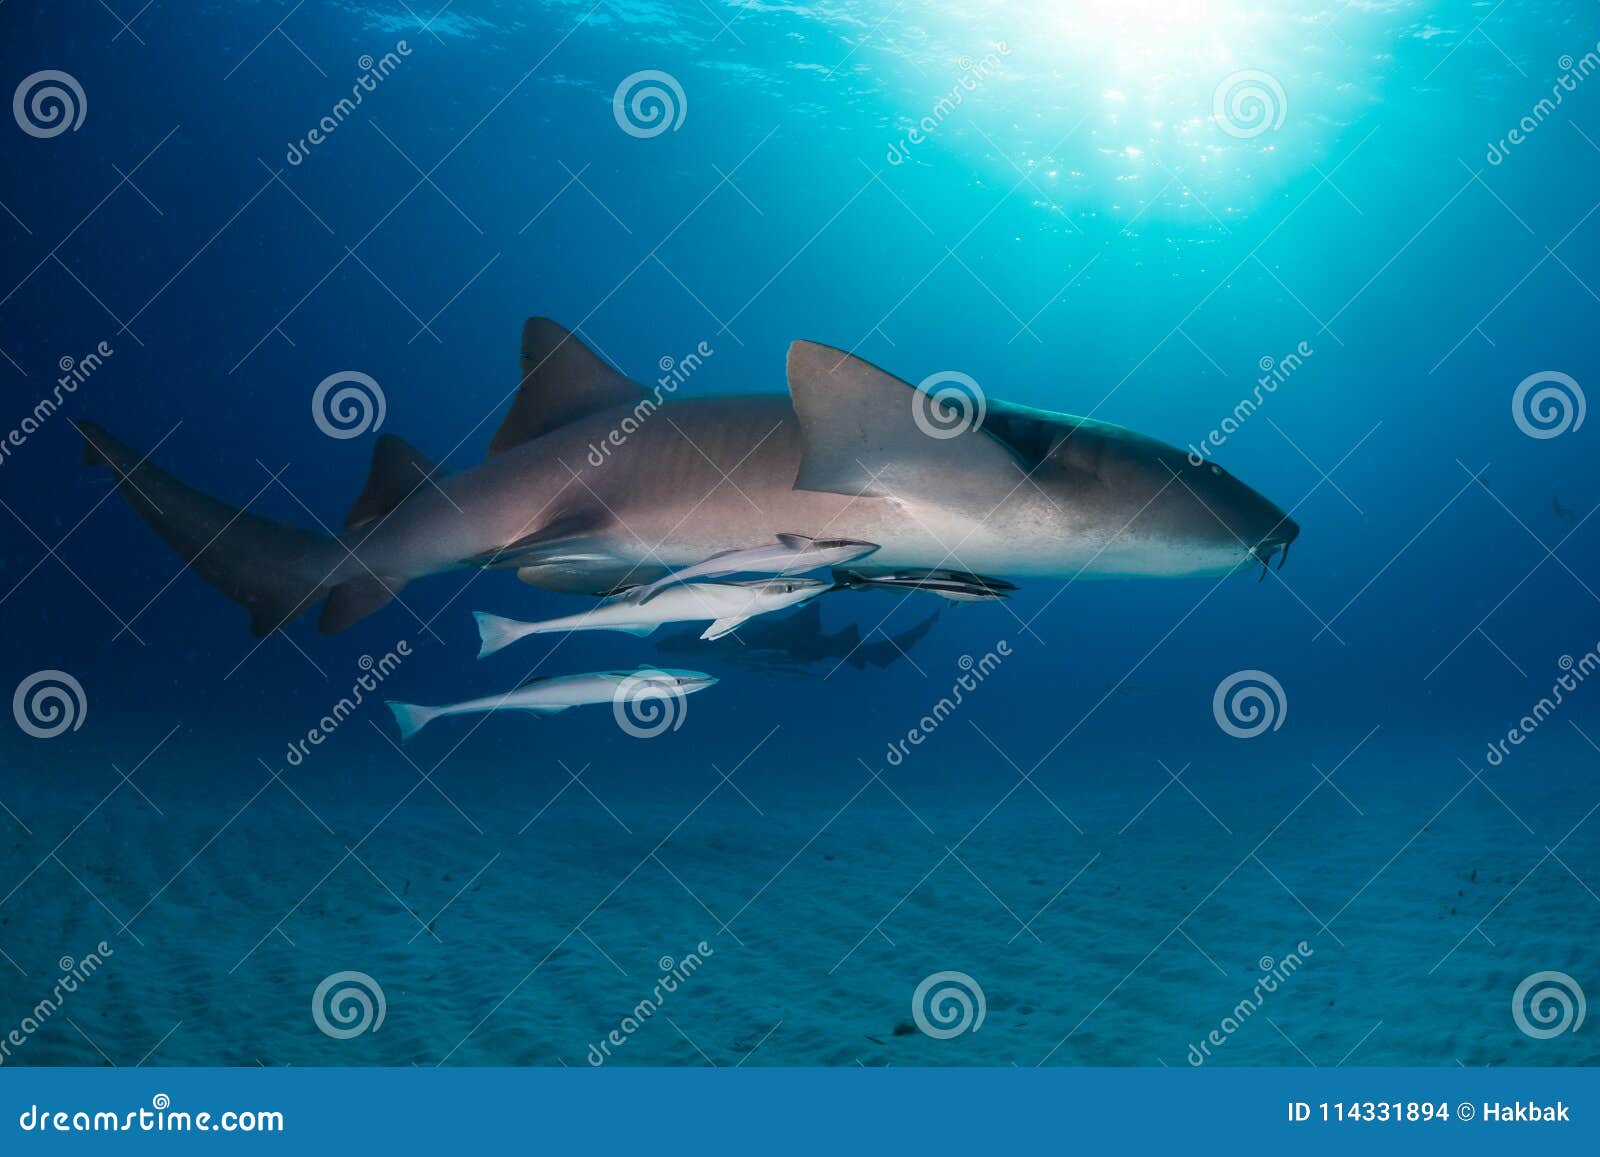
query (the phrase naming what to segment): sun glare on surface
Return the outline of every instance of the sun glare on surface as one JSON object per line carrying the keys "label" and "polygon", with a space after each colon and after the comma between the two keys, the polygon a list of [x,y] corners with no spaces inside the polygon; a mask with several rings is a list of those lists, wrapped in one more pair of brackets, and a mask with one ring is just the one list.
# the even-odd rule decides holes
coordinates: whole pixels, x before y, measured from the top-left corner
{"label": "sun glare on surface", "polygon": [[[1367,65],[1361,17],[1316,0],[967,0],[929,22],[928,44],[975,56],[1003,49],[1003,61],[971,95],[976,144],[1028,169],[1048,196],[1059,189],[1063,204],[1123,216],[1139,212],[1146,223],[1183,217],[1207,229],[1246,208],[1306,163],[1321,157],[1358,94]],[[919,78],[931,75],[942,61],[930,55],[917,61]]]}

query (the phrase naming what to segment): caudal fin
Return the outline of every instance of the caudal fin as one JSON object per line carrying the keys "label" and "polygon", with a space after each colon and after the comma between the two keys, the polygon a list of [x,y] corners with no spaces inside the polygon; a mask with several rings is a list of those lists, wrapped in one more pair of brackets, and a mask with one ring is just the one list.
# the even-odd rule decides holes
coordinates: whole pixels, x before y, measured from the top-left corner
{"label": "caudal fin", "polygon": [[485,612],[474,613],[480,636],[480,659],[499,650],[528,634],[531,624]]}
{"label": "caudal fin", "polygon": [[424,706],[389,700],[385,703],[393,714],[400,729],[402,742],[407,741],[431,720],[443,713],[440,708]]}
{"label": "caudal fin", "polygon": [[293,527],[251,514],[202,493],[153,465],[95,423],[75,423],[85,439],[85,464],[110,467],[116,473],[117,487],[133,509],[203,579],[246,608],[251,617],[251,630],[259,637],[277,630],[313,604],[322,594],[344,552],[334,537]]}

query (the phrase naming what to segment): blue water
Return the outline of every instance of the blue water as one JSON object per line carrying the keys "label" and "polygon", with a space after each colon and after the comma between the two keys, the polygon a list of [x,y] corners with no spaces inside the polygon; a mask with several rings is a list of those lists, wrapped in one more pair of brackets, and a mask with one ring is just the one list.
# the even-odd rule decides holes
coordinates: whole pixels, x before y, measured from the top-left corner
{"label": "blue water", "polygon": [[[0,464],[5,687],[60,670],[82,686],[77,728],[46,740],[0,728],[0,1033],[20,1025],[91,952],[99,968],[11,1045],[5,1064],[581,1064],[692,951],[700,966],[609,1050],[623,1064],[1575,1064],[1599,1061],[1592,1023],[1541,1037],[1520,1030],[1512,995],[1534,973],[1600,993],[1600,685],[1580,685],[1518,745],[1498,744],[1600,640],[1593,421],[1534,438],[1513,417],[1519,382],[1559,371],[1569,404],[1599,379],[1600,206],[1600,16],[1586,3],[841,4],[453,3],[247,3],[137,6],[0,8],[5,84],[58,68],[82,88],[83,123],[46,138],[3,125],[2,428],[19,430],[70,359],[112,351]],[[480,462],[516,377],[519,326],[533,314],[562,320],[637,379],[707,344],[683,396],[782,390],[786,344],[803,337],[846,348],[911,380],[959,369],[992,397],[1087,415],[1196,447],[1274,372],[1281,378],[1213,454],[1302,525],[1289,565],[1265,578],[1026,583],[1008,604],[948,609],[906,659],[881,671],[824,663],[798,674],[658,653],[652,640],[579,636],[478,661],[470,609],[537,619],[584,606],[494,573],[431,578],[341,636],[319,636],[309,618],[259,643],[240,612],[181,565],[90,469],[68,419],[93,418],[190,483],[274,519],[335,526],[362,485],[373,435],[333,440],[313,422],[312,391],[331,373],[357,369],[381,384],[384,424],[454,471]],[[667,735],[631,738],[604,709],[438,723],[402,750],[378,697],[438,702],[505,689],[524,677],[668,660],[721,675]],[[947,1040],[918,1031],[911,1000],[923,978],[952,970],[983,990],[984,1022]],[[623,131],[612,93],[639,70],[668,72],[682,91],[681,125],[649,137]],[[313,991],[350,970],[382,989],[384,1021],[346,1040],[318,1031]],[[933,599],[839,594],[823,600],[824,622],[879,640],[923,620]],[[1273,677],[1275,726],[1244,740],[1218,726],[1213,692],[1240,670]],[[377,693],[301,759],[289,748],[402,640],[407,651]],[[1267,73],[1265,127],[1213,106],[1223,77]],[[889,751],[991,652],[991,674],[904,757]],[[306,136],[387,53],[386,76],[317,144]]]}

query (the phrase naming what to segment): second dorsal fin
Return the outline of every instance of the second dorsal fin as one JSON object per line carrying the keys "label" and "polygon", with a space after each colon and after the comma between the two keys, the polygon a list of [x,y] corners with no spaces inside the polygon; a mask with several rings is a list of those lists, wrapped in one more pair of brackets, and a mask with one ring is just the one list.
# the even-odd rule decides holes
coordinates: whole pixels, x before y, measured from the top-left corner
{"label": "second dorsal fin", "polygon": [[440,474],[439,468],[401,437],[384,433],[376,442],[367,480],[362,491],[348,512],[344,522],[344,530],[350,531],[382,518],[431,478]]}
{"label": "second dorsal fin", "polygon": [[537,317],[526,320],[522,334],[520,387],[488,450],[493,456],[589,414],[620,405],[631,405],[648,397],[645,389],[608,365],[596,352],[564,327],[548,318]]}

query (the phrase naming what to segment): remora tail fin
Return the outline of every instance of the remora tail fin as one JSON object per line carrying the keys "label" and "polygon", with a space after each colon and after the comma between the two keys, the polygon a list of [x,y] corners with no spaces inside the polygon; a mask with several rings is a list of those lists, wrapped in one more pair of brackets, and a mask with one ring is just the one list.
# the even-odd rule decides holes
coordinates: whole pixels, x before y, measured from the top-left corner
{"label": "remora tail fin", "polygon": [[320,597],[344,550],[333,537],[286,525],[236,508],[196,490],[152,464],[96,424],[80,421],[75,424],[85,439],[85,464],[110,467],[117,475],[117,488],[133,509],[202,578],[250,612],[252,632],[259,637],[276,630],[311,606]]}
{"label": "remora tail fin", "polygon": [[407,741],[429,722],[443,713],[440,708],[411,704],[387,699],[386,704],[393,714],[400,729],[402,742]]}
{"label": "remora tail fin", "polygon": [[483,658],[515,642],[528,633],[528,625],[520,621],[485,612],[475,611],[474,615],[480,636],[480,650],[477,658]]}

